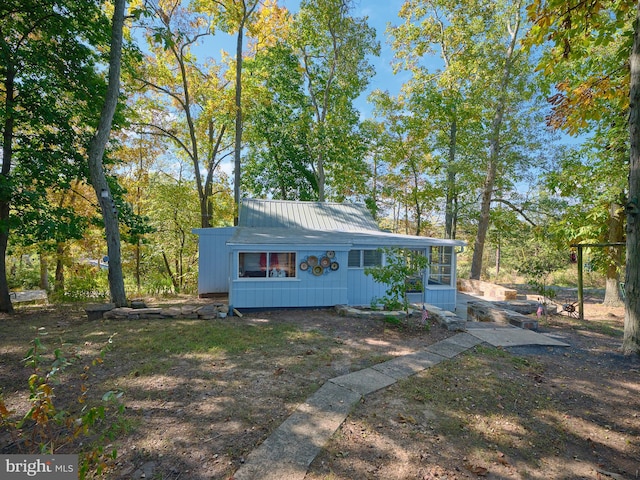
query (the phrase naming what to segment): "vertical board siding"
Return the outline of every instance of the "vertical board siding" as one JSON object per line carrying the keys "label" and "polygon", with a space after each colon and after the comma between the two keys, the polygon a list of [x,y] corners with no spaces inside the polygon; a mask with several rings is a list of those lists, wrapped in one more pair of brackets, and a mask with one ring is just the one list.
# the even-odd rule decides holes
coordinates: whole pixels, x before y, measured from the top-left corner
{"label": "vertical board siding", "polygon": [[427,288],[425,292],[425,302],[451,312],[455,311],[456,305],[456,292],[455,288],[443,288],[431,290]]}
{"label": "vertical board siding", "polygon": [[297,278],[248,280],[248,279],[236,279],[238,251],[233,252],[232,295],[230,301],[235,308],[270,308],[293,307],[316,307],[333,306],[347,303],[347,253],[336,251],[335,259],[341,267],[336,271],[326,270],[322,276],[315,276],[309,271],[299,271],[299,264],[310,255],[320,256],[323,252],[315,250],[313,251],[297,251]]}
{"label": "vertical board siding", "polygon": [[[386,295],[386,285],[375,282],[372,277],[364,273],[364,269],[358,268],[348,269],[348,304],[354,306],[362,305],[366,306],[370,305],[375,298],[380,298]],[[449,311],[454,311],[456,306],[456,290],[453,288],[439,288],[431,290],[427,289],[424,293],[424,302]],[[421,301],[421,294],[409,294],[409,300],[416,303]]]}
{"label": "vertical board siding", "polygon": [[360,305],[369,306],[374,299],[382,297],[386,294],[387,286],[383,284],[376,282],[370,275],[366,275],[363,268],[350,268],[348,271],[348,304],[353,306]]}
{"label": "vertical board siding", "polygon": [[213,293],[226,293],[229,291],[230,259],[226,243],[231,237],[235,229],[234,227],[228,227],[224,228],[200,229],[196,230],[199,236],[198,281],[198,295]]}

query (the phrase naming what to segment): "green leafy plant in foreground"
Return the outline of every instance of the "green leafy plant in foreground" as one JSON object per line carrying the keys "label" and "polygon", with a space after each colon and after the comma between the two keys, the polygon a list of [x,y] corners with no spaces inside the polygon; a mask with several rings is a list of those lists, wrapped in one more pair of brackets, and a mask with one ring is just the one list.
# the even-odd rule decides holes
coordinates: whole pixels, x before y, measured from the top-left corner
{"label": "green leafy plant in foreground", "polygon": [[429,265],[427,257],[417,251],[397,248],[385,248],[385,265],[365,268],[365,273],[373,277],[375,281],[388,285],[386,294],[381,300],[386,310],[402,309],[408,314],[409,306],[407,295],[408,290],[422,290],[422,279],[425,268]]}
{"label": "green leafy plant in foreground", "polygon": [[[73,399],[67,409],[59,408],[54,402],[56,397],[55,390],[62,385],[60,377],[71,366],[76,364],[81,359],[73,350],[68,358],[60,347],[53,350],[53,358],[46,355],[47,349],[40,338],[48,334],[42,329],[33,341],[24,359],[25,366],[32,371],[28,379],[29,395],[29,410],[21,416],[7,408],[4,398],[0,394],[0,427],[11,435],[16,451],[25,454],[39,454],[74,453],[74,447],[83,439],[90,446],[79,453],[79,479],[102,476],[110,469],[117,455],[115,450],[106,453],[102,445],[104,440],[112,440],[117,433],[119,425],[107,420],[107,414],[112,411],[120,414],[125,410],[121,401],[122,392],[109,391],[102,396],[101,403],[93,407],[87,404],[89,389],[87,382],[91,368],[101,364],[112,343],[112,336],[98,356],[80,368],[78,394],[72,394]],[[75,384],[73,377],[68,380],[69,385]]]}

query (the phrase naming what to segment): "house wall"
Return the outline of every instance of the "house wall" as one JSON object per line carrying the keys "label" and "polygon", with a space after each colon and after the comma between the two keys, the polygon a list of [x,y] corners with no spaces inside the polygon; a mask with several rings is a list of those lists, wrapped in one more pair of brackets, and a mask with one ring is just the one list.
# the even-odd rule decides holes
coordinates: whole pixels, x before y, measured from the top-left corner
{"label": "house wall", "polygon": [[[229,301],[231,306],[239,308],[329,307],[341,304],[356,305],[370,305],[373,299],[383,297],[386,292],[386,286],[374,281],[372,277],[365,274],[363,268],[348,268],[348,251],[353,248],[373,248],[369,246],[353,246],[347,245],[333,246],[321,245],[305,246],[299,250],[293,247],[259,245],[243,246],[226,244],[234,233],[235,227],[222,228],[198,229],[193,231],[199,235],[199,269],[198,292],[202,296],[212,293],[229,293]],[[240,252],[296,252],[298,272],[296,278],[238,278],[238,254]],[[450,287],[439,285],[427,285],[424,294],[410,294],[410,301],[417,303],[422,301],[447,310],[455,310],[456,300],[455,277],[454,284]],[[322,276],[315,276],[309,271],[299,271],[300,262],[310,255],[321,256],[329,249],[335,250],[335,259],[341,267],[336,271],[326,271]],[[454,255],[453,272],[456,263]]]}
{"label": "house wall", "polygon": [[[365,275],[365,268],[348,268],[348,304],[354,306],[370,305],[377,298],[381,298],[386,295],[387,285],[376,282],[370,275]],[[456,307],[456,284],[455,280],[456,268],[456,256],[454,255],[452,262],[452,271],[453,281],[451,286],[433,285],[427,285],[427,274],[425,273],[424,283],[426,287],[423,293],[416,292],[408,293],[408,299],[410,303],[420,303],[424,302],[436,306],[445,310],[454,311]],[[356,246],[355,249],[372,247]]]}
{"label": "house wall", "polygon": [[[309,271],[303,271],[299,269],[300,263],[306,258],[311,255],[320,257],[328,248],[324,247],[304,250],[286,249],[269,247],[257,248],[252,245],[252,249],[234,247],[232,254],[232,282],[229,301],[234,308],[273,308],[296,307],[329,307],[347,303],[347,250],[339,251],[336,247],[334,260],[339,263],[339,269],[334,271],[326,269],[322,276],[315,276]],[[238,278],[238,253],[252,251],[285,252],[296,251],[297,276],[293,278]]]}
{"label": "house wall", "polygon": [[386,293],[387,285],[376,282],[370,275],[366,275],[363,268],[348,268],[348,305],[357,306],[367,306],[371,304],[374,299],[383,297]]}
{"label": "house wall", "polygon": [[234,227],[195,229],[192,231],[199,235],[198,286],[198,294],[201,296],[212,293],[229,293],[230,255],[226,243],[231,237],[235,229]]}
{"label": "house wall", "polygon": [[451,288],[439,287],[435,289],[427,287],[424,293],[425,297],[424,302],[428,304],[433,305],[442,309],[447,310],[452,312],[455,311],[456,305],[456,288]]}

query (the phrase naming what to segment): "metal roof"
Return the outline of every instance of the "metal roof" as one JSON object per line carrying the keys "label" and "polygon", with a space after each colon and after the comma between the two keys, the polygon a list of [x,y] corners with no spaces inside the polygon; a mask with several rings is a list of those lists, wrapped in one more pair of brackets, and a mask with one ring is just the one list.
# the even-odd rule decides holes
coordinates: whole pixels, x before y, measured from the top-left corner
{"label": "metal roof", "polygon": [[243,199],[240,210],[238,225],[227,244],[241,246],[253,245],[257,246],[266,245],[288,247],[292,245],[328,245],[349,247],[353,246],[423,248],[434,245],[457,246],[467,245],[464,241],[398,234],[381,231],[370,213],[364,205],[333,203],[248,199]]}
{"label": "metal roof", "polygon": [[309,202],[253,199],[243,199],[240,207],[238,226],[256,228],[290,228],[320,231],[380,231],[373,217],[364,205],[341,203]]}
{"label": "metal roof", "polygon": [[407,248],[424,248],[435,245],[440,246],[463,246],[467,244],[463,241],[389,233],[380,231],[371,231],[349,232],[313,230],[294,228],[262,228],[238,227],[228,242],[228,245],[244,246],[253,245],[258,246],[265,245],[289,247],[293,245],[320,246],[342,246],[347,247],[358,246],[364,248],[392,247]]}

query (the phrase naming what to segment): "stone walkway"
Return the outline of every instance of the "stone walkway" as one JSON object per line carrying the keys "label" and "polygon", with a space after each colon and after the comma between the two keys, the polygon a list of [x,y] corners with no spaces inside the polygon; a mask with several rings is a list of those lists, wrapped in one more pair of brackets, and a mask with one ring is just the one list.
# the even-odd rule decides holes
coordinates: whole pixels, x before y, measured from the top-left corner
{"label": "stone walkway", "polygon": [[330,379],[305,402],[258,447],[248,455],[245,464],[232,476],[236,480],[303,480],[309,466],[333,434],[363,397],[444,361],[450,359],[479,344],[486,343],[498,347],[525,345],[568,346],[563,342],[544,335],[510,326],[472,322],[467,322],[467,331],[427,347],[422,351],[396,358],[369,368]]}

